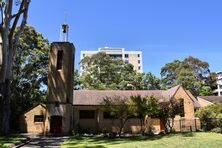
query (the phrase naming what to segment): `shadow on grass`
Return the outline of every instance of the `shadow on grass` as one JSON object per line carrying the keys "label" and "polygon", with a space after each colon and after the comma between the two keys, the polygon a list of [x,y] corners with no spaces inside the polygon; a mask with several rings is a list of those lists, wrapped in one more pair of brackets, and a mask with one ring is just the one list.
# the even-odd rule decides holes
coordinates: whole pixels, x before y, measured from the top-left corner
{"label": "shadow on grass", "polygon": [[182,133],[180,134],[184,137],[194,137],[194,134],[192,132],[188,132],[186,133]]}
{"label": "shadow on grass", "polygon": [[62,145],[65,147],[88,147],[97,147],[104,148],[110,145],[122,144],[135,141],[140,141],[153,140],[162,138],[164,136],[157,135],[159,136],[139,136],[131,137],[113,138],[113,139],[102,137],[84,137],[80,136],[76,137],[73,137],[67,141]]}
{"label": "shadow on grass", "polygon": [[0,139],[0,148],[8,147],[9,145],[14,144],[24,139],[24,137],[22,136],[11,135],[9,136],[3,136],[5,137],[1,136]]}
{"label": "shadow on grass", "polygon": [[104,148],[110,145],[122,144],[131,142],[136,141],[149,141],[158,140],[163,138],[178,137],[176,136],[187,137],[193,137],[194,135],[193,133],[185,132],[183,133],[177,133],[162,135],[144,136],[134,136],[130,137],[114,138],[113,139],[102,137],[87,137],[79,136],[73,137],[67,141],[62,145],[65,147],[76,147],[93,148],[95,147]]}

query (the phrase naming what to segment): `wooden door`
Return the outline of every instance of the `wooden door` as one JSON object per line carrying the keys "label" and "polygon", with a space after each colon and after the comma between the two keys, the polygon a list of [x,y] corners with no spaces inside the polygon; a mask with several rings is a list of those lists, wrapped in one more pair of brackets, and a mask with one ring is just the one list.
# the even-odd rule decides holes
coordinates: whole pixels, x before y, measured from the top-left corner
{"label": "wooden door", "polygon": [[50,125],[50,132],[53,134],[61,134],[62,132],[62,116],[51,116]]}
{"label": "wooden door", "polygon": [[161,119],[160,122],[160,131],[165,131],[165,128],[164,124],[165,124]]}

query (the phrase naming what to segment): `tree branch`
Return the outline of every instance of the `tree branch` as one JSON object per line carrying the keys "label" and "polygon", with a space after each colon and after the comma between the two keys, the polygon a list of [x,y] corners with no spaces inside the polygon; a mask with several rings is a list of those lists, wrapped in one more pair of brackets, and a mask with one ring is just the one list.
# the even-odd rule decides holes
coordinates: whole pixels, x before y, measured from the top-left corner
{"label": "tree branch", "polygon": [[8,54],[8,34],[10,26],[10,19],[11,21],[10,17],[12,12],[12,6],[13,0],[7,0],[5,1],[6,5],[5,7],[4,14],[5,18],[3,19],[2,28],[3,31],[1,32],[2,34],[2,58],[3,58],[1,71],[0,72],[0,83],[5,83],[6,78],[6,74],[7,70],[8,60],[7,61],[8,57],[7,58]]}
{"label": "tree branch", "polygon": [[4,12],[4,17],[5,15],[4,21],[3,21],[5,26],[8,27],[10,21],[11,11],[12,13],[12,8],[13,0],[7,0],[6,2],[6,6]]}
{"label": "tree branch", "polygon": [[21,4],[20,3],[20,7],[17,14],[13,15],[14,17],[15,15],[15,18],[12,26],[9,34],[9,40],[12,40],[13,39],[13,35],[15,31],[15,29],[17,25],[19,19],[22,13],[18,13],[22,11],[22,10],[26,10],[24,9],[23,9],[25,1],[26,0],[23,0]]}
{"label": "tree branch", "polygon": [[18,17],[23,13],[25,13],[23,12],[27,10],[25,9],[22,10],[18,12],[18,13],[11,16],[11,20],[12,19],[16,17]]}
{"label": "tree branch", "polygon": [[21,34],[25,27],[28,15],[29,2],[30,4],[29,0],[23,0],[24,2],[24,8],[25,10],[23,14],[22,22],[21,22],[19,30],[17,31],[15,35],[13,44],[16,45],[17,45],[19,38]]}

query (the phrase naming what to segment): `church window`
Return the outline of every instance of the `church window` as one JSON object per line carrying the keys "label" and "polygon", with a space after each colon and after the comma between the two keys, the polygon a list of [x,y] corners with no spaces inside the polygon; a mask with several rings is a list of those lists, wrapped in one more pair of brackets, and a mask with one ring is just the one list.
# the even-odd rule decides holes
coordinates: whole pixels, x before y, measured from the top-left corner
{"label": "church window", "polygon": [[58,70],[62,69],[63,55],[63,51],[62,50],[58,50],[57,59],[57,70]]}
{"label": "church window", "polygon": [[80,110],[79,113],[79,118],[82,119],[94,119],[95,117],[95,110]]}
{"label": "church window", "polygon": [[44,116],[42,115],[34,115],[34,122],[43,122],[44,120]]}

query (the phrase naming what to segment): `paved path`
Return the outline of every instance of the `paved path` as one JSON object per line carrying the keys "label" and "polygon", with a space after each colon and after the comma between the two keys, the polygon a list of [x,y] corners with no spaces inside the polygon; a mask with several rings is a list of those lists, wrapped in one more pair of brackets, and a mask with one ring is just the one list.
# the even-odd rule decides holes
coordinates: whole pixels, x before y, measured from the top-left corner
{"label": "paved path", "polygon": [[30,142],[20,147],[19,147],[18,146],[13,148],[17,148],[59,148],[62,143],[67,139],[70,137],[37,137],[39,136],[32,138],[34,137],[32,137]]}

